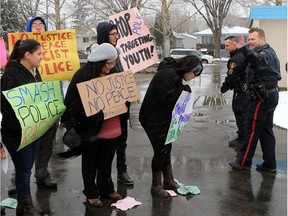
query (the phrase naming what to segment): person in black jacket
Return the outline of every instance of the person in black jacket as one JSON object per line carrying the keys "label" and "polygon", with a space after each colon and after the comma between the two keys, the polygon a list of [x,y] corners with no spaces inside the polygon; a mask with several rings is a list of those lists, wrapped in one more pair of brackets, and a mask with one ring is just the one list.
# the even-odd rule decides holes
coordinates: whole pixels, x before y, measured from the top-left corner
{"label": "person in black jacket", "polygon": [[281,78],[280,71],[280,65],[279,60],[273,48],[268,44],[266,42],[265,34],[263,30],[258,28],[253,28],[249,30],[248,42],[250,49],[245,44],[244,38],[241,34],[239,37],[238,49],[242,52],[249,63],[248,66],[248,82],[250,93],[250,98],[247,113],[247,132],[241,148],[235,161],[228,163],[233,169],[242,170],[250,170],[252,163],[258,140],[260,140],[261,147],[263,154],[262,159],[263,157],[264,163],[256,165],[256,170],[265,171],[275,173],[277,169],[275,151],[276,142],[273,130],[273,115],[279,99],[279,93],[278,82]]}
{"label": "person in black jacket", "polygon": [[[166,144],[165,143],[172,117],[172,111],[179,97],[183,91],[191,92],[189,85],[183,85],[182,80],[188,81],[193,79],[201,74],[203,67],[200,59],[196,56],[189,55],[176,61],[174,58],[170,57],[164,59],[159,65],[157,71],[150,84],[147,91],[140,109],[139,118],[141,124],[148,136],[154,151],[154,155],[152,161],[152,180],[151,193],[161,197],[168,197],[168,193],[164,189],[176,190],[179,186],[174,180],[171,165],[171,155],[172,143]],[[163,190],[161,179],[163,173],[164,179],[164,188]]]}
{"label": "person in black jacket", "polygon": [[104,127],[111,128],[112,122],[110,121],[118,121],[120,130],[120,120],[119,116],[108,119],[104,121],[104,115],[102,110],[94,115],[87,117],[77,88],[77,83],[88,81],[95,78],[107,75],[114,66],[115,65],[118,54],[115,48],[110,43],[104,43],[100,45],[94,44],[91,48],[91,53],[87,56],[88,63],[82,66],[74,75],[68,87],[64,102],[66,110],[60,121],[65,124],[66,121],[73,119],[73,126],[81,138],[82,168],[82,177],[84,185],[83,193],[85,194],[88,204],[97,207],[101,207],[102,205],[101,196],[107,196],[114,200],[122,199],[121,195],[115,192],[113,182],[111,178],[111,167],[117,144],[117,139],[121,133],[115,135],[115,137],[106,138],[100,137],[100,133]]}
{"label": "person in black jacket", "polygon": [[232,108],[236,120],[236,124],[238,129],[237,134],[238,134],[237,138],[229,142],[229,147],[241,147],[241,144],[244,138],[245,133],[246,129],[246,116],[248,101],[249,101],[245,70],[247,66],[247,63],[242,52],[237,49],[237,38],[234,36],[228,36],[225,40],[225,48],[230,54],[230,58],[227,64],[227,75],[224,82],[223,82],[220,90],[222,94],[223,94],[229,90],[233,90]]}
{"label": "person in black jacket", "polygon": [[[120,137],[118,139],[118,143],[116,151],[117,157],[117,161],[116,163],[118,176],[117,174],[118,183],[119,182],[125,185],[133,185],[134,183],[133,179],[130,177],[127,171],[126,158],[126,153],[125,153],[127,146],[128,127],[129,111],[127,113],[120,115],[122,133]],[[100,44],[105,43],[109,43],[116,47],[117,43],[117,42],[120,36],[118,32],[117,26],[111,23],[106,22],[102,22],[98,24],[97,29],[97,43]],[[111,69],[111,73],[114,73],[123,72],[123,68],[120,61],[120,59],[118,56],[115,66]],[[130,104],[126,104],[128,105],[128,109],[130,108]]]}
{"label": "person in black jacket", "polygon": [[12,89],[19,86],[30,83],[38,82],[42,81],[37,69],[35,68],[39,67],[42,59],[42,51],[41,44],[35,40],[31,39],[24,40],[20,40],[16,41],[12,52],[6,65],[4,73],[1,78],[1,111],[2,115],[1,130],[2,141],[11,156],[16,171],[15,181],[18,205],[17,203],[16,215],[37,215],[33,206],[30,191],[30,186],[31,170],[38,152],[41,138],[36,140],[22,149],[17,151],[21,141],[22,132],[20,124],[12,107],[3,94],[3,91]]}

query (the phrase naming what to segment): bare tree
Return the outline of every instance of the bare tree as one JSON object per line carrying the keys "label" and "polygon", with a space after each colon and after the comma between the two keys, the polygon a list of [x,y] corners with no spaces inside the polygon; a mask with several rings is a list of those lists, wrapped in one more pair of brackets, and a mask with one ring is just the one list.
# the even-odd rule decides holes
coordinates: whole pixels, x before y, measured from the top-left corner
{"label": "bare tree", "polygon": [[[221,43],[221,37],[223,21],[227,14],[229,10],[232,0],[197,0],[199,1],[193,0],[186,0],[186,1],[191,3],[195,9],[199,12],[204,19],[211,30],[213,34],[214,38],[215,52],[215,57],[219,57],[220,55]],[[202,8],[200,7],[204,7],[204,11],[200,9]]]}

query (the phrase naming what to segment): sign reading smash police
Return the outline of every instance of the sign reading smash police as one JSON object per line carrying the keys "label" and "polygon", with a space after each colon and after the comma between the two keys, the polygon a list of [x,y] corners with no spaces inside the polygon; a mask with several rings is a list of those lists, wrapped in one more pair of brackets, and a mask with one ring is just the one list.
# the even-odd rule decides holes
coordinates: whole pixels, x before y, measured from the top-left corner
{"label": "sign reading smash police", "polygon": [[127,112],[127,107],[124,102],[128,101],[131,102],[139,100],[139,92],[137,88],[136,83],[132,71],[124,71],[126,72],[116,73],[102,77],[96,78],[86,82],[78,83],[77,86],[85,112],[87,117],[97,113],[103,109],[104,115],[104,120],[118,115]]}
{"label": "sign reading smash police", "polygon": [[14,45],[17,40],[34,39],[41,43],[43,51],[43,59],[39,68],[38,69],[41,75],[42,81],[65,80],[71,80],[74,74],[80,67],[80,63],[77,50],[75,29],[70,30],[65,30],[51,31],[40,33],[24,32],[8,33],[8,40],[9,50],[11,54]]}
{"label": "sign reading smash police", "polygon": [[179,137],[184,127],[192,116],[193,103],[193,99],[192,94],[185,91],[183,91],[180,96],[176,103],[172,112],[172,118],[169,129],[167,137],[165,143],[166,144],[173,142]]}
{"label": "sign reading smash police", "polygon": [[63,99],[62,92],[59,81],[55,81],[51,82],[40,82],[32,83],[20,86],[3,92],[8,101],[11,105],[21,126],[22,132],[21,142],[19,147],[17,151],[23,148],[34,141],[40,137],[61,117],[65,110],[65,106],[63,103]]}
{"label": "sign reading smash police", "polygon": [[110,22],[116,25],[120,34],[120,37],[117,43],[117,47],[120,52],[120,59],[124,70],[132,70],[133,73],[137,72],[159,61],[156,49],[154,48],[154,44],[151,36],[149,30],[145,24],[137,8],[132,8],[132,9],[124,11],[109,17]]}

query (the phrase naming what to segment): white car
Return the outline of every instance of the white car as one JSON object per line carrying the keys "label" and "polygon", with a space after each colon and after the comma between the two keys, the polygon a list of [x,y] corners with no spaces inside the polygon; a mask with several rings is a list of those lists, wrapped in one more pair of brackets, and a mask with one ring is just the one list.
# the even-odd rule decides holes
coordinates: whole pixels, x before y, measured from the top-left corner
{"label": "white car", "polygon": [[184,57],[188,55],[195,55],[202,59],[202,63],[213,63],[214,57],[210,55],[202,54],[200,52],[195,49],[171,49],[170,52],[170,57],[176,58],[175,59]]}

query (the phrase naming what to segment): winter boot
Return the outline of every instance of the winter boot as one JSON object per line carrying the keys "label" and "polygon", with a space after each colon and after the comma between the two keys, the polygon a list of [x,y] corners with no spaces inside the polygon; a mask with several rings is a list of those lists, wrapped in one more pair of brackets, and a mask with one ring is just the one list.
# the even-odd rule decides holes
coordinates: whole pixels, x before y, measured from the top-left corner
{"label": "winter boot", "polygon": [[160,172],[152,172],[152,180],[151,193],[159,197],[165,198],[163,197],[167,197],[170,195],[162,188],[161,177],[162,173]]}
{"label": "winter boot", "polygon": [[176,190],[181,187],[174,181],[173,172],[172,174],[172,169],[171,165],[170,165],[163,167],[163,174],[164,178],[163,185],[164,189],[171,190]]}
{"label": "winter boot", "polygon": [[26,195],[28,196],[18,196],[17,199],[18,202],[16,210],[16,216],[34,216],[38,215],[35,210],[33,205],[31,195]]}

